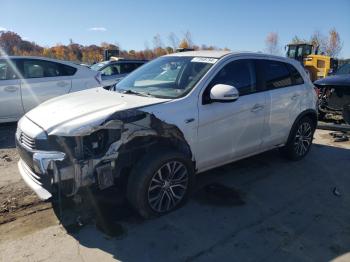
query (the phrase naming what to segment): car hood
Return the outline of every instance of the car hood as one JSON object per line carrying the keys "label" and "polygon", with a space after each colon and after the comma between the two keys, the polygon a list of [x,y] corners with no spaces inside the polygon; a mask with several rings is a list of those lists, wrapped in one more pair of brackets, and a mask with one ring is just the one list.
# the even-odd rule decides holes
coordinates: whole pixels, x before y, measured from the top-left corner
{"label": "car hood", "polygon": [[71,136],[84,134],[94,127],[100,124],[112,114],[116,112],[134,108],[138,108],[165,102],[169,100],[150,97],[146,97],[129,94],[123,94],[116,92],[106,90],[102,88],[94,88],[61,96],[47,101],[41,104],[37,107],[28,112],[25,116],[46,131],[48,135],[54,135]]}
{"label": "car hood", "polygon": [[349,74],[345,74],[343,75],[335,75],[320,79],[314,82],[315,85],[318,86],[322,87],[323,86],[350,86],[350,76]]}

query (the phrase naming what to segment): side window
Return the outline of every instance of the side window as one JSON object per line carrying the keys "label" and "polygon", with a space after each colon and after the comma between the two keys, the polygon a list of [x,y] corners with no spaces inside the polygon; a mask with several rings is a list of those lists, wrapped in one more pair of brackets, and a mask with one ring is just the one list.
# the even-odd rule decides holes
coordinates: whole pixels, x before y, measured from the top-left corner
{"label": "side window", "polygon": [[121,64],[120,65],[120,70],[121,72],[119,73],[123,74],[127,74],[131,72],[135,69],[135,64],[133,63],[123,63]]}
{"label": "side window", "polygon": [[142,63],[135,63],[134,65],[134,69],[136,69],[142,65],[144,64]]}
{"label": "side window", "polygon": [[15,72],[16,69],[12,68],[12,66],[15,66],[15,62],[13,62],[11,66],[6,60],[0,60],[0,80],[10,80],[17,79],[17,76]]}
{"label": "side window", "polygon": [[260,65],[262,66],[264,74],[265,82],[265,88],[268,89],[273,89],[285,87],[293,85],[292,84],[292,78],[290,74],[289,70],[285,63],[276,61],[268,60],[262,60]]}
{"label": "side window", "polygon": [[239,92],[240,96],[250,94],[256,92],[256,82],[255,65],[252,60],[238,60],[230,63],[223,67],[215,77],[212,81],[210,85],[211,87],[217,84],[225,84],[230,85],[236,87]]}
{"label": "side window", "polygon": [[344,64],[344,65],[340,67],[338,71],[336,71],[336,74],[350,74],[350,64]]}
{"label": "side window", "polygon": [[75,74],[77,70],[77,69],[71,66],[66,65],[62,64],[60,64],[62,76],[71,76]]}
{"label": "side window", "polygon": [[102,74],[106,76],[109,76],[116,75],[120,74],[120,65],[118,64],[113,64],[108,66],[102,70],[101,71]]}
{"label": "side window", "polygon": [[292,81],[293,85],[297,85],[304,84],[304,81],[298,70],[292,65],[291,64],[287,64],[287,66],[290,72],[292,79]]}
{"label": "side window", "polygon": [[35,60],[23,59],[23,66],[22,73],[25,79],[26,78],[35,78],[52,77],[67,76],[74,75],[77,69],[69,66],[53,62],[41,60]]}
{"label": "side window", "polygon": [[26,78],[40,78],[44,77],[44,65],[38,60],[25,60],[27,59],[23,60],[23,77]]}

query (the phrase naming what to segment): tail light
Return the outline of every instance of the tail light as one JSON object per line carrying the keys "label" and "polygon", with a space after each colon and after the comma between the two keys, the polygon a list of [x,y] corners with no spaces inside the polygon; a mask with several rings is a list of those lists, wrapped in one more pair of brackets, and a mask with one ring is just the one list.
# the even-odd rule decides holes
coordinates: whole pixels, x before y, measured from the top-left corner
{"label": "tail light", "polygon": [[95,77],[95,79],[98,83],[99,84],[101,85],[102,83],[102,79],[101,74],[99,71]]}

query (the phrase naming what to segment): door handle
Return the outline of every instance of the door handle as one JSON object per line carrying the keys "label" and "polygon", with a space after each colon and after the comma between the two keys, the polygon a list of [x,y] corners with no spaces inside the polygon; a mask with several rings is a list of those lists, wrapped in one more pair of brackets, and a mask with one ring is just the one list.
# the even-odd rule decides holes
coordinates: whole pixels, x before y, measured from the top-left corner
{"label": "door handle", "polygon": [[295,94],[290,98],[293,100],[297,99],[300,95],[299,94]]}
{"label": "door handle", "polygon": [[13,86],[7,86],[3,89],[7,92],[16,92],[18,88],[19,87]]}
{"label": "door handle", "polygon": [[187,118],[189,119],[185,119],[185,123],[190,123],[196,120],[193,118]]}
{"label": "door handle", "polygon": [[256,112],[262,110],[264,107],[264,105],[260,104],[255,104],[253,108],[252,107],[251,112]]}
{"label": "door handle", "polygon": [[57,86],[61,87],[65,87],[65,86],[69,85],[69,83],[64,81],[61,81],[57,83]]}

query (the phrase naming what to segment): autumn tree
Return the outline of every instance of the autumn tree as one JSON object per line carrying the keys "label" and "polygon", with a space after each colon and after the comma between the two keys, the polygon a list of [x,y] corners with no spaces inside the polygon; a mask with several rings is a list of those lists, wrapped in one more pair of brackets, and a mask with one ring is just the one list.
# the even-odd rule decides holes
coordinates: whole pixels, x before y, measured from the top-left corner
{"label": "autumn tree", "polygon": [[190,48],[190,45],[186,39],[182,39],[179,45],[179,48],[184,48],[182,49]]}
{"label": "autumn tree", "polygon": [[179,48],[183,48],[184,49],[189,48],[193,48],[193,45],[192,36],[190,32],[191,31],[186,31],[184,34],[184,35],[179,45]]}
{"label": "autumn tree", "polygon": [[98,62],[103,60],[103,48],[100,47],[96,45],[92,45],[88,46],[85,46],[82,50],[82,61],[85,63],[89,63],[89,64]]}
{"label": "autumn tree", "polygon": [[167,54],[175,53],[173,52],[176,51],[172,48],[174,47],[168,46],[164,48],[166,49],[165,50]]}
{"label": "autumn tree", "polygon": [[17,47],[17,50],[22,40],[20,36],[18,34],[9,31],[5,32],[2,31],[1,35],[0,36],[0,50],[5,54],[0,54],[3,55],[14,55],[14,47]]}
{"label": "autumn tree", "polygon": [[266,47],[267,54],[268,53],[276,55],[280,54],[279,38],[278,33],[274,32],[270,32],[267,36],[265,41]]}
{"label": "autumn tree", "polygon": [[168,37],[168,46],[165,46],[160,35],[158,34],[153,37],[153,49],[150,49],[146,41],[144,50],[121,50],[118,43],[110,44],[112,43],[103,42],[99,45],[94,45],[84,46],[74,42],[71,38],[67,45],[59,43],[51,47],[48,46],[42,47],[33,42],[23,40],[17,33],[6,31],[0,31],[0,53],[3,49],[2,55],[31,55],[42,56],[64,60],[87,63],[89,64],[101,61],[103,60],[103,49],[119,49],[121,57],[137,59],[145,59],[150,60],[162,55],[169,54],[175,52],[178,47],[187,48],[192,48],[196,50],[202,49],[215,50],[220,50],[219,48],[209,45],[210,46],[204,45],[200,46],[193,43],[191,34],[189,31],[185,32],[181,41],[181,43],[174,33],[170,33]]}
{"label": "autumn tree", "polygon": [[68,46],[68,60],[73,61],[82,61],[82,46],[73,42],[71,42]]}

